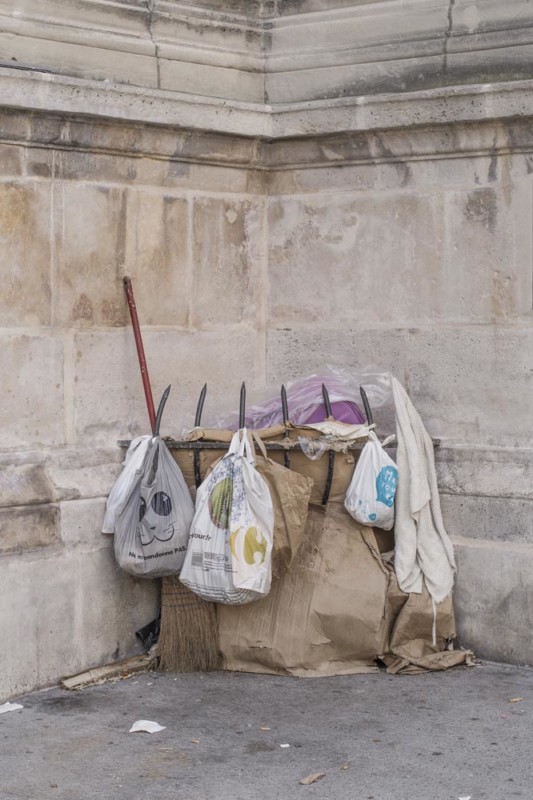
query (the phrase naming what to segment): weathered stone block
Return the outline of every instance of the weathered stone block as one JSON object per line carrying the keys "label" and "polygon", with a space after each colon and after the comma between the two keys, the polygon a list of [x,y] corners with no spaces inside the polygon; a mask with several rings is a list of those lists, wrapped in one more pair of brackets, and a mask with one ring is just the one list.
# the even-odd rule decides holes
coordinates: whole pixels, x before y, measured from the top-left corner
{"label": "weathered stone block", "polygon": [[524,193],[515,186],[497,189],[489,187],[447,194],[445,200],[445,228],[442,266],[432,285],[435,300],[448,318],[499,320],[531,310],[531,280],[524,284],[524,263],[531,263],[531,245],[524,253],[523,240],[520,235],[520,226],[531,232],[531,186],[529,180]]}
{"label": "weathered stone block", "polygon": [[[243,328],[239,330],[216,332],[145,331],[144,342],[156,404],[166,384],[172,383],[173,387],[165,411],[162,427],[162,434],[180,435],[183,426],[192,427],[199,393],[204,381],[209,383],[204,419],[219,412],[221,407],[230,401],[232,409],[238,407],[239,388],[243,379],[251,385],[261,385],[264,381],[264,367],[261,355],[262,336],[252,330]],[[79,442],[89,445],[109,447],[117,440],[148,432],[148,419],[132,332],[127,329],[106,333],[79,333],[76,338],[75,395],[76,430]]]}
{"label": "weathered stone block", "polygon": [[508,498],[533,500],[533,485],[531,478],[533,471],[533,449],[500,446],[489,448],[471,445],[467,446],[439,447],[436,453],[436,461],[439,486],[441,490],[448,494],[479,496],[483,498]]}
{"label": "weathered stone block", "polygon": [[178,91],[196,95],[238,100],[242,102],[255,103],[264,102],[264,74],[260,72],[254,72],[215,65],[198,63],[198,61],[189,63],[183,60],[178,61],[161,58],[159,62],[161,80],[160,81],[161,88],[170,91]]}
{"label": "weathered stone block", "polygon": [[[144,33],[147,38],[145,22],[147,13],[145,8],[120,1],[116,6],[105,3],[83,5],[74,9],[71,4],[62,0],[27,0],[24,10],[25,14],[20,26],[24,31],[24,23],[29,27],[35,25],[36,20],[41,20],[44,13],[46,13],[46,23],[50,24],[55,20],[68,24],[76,21],[76,27],[80,27],[83,31],[80,35],[88,38],[87,29],[104,31],[106,26],[120,29],[123,36],[128,34],[141,38]],[[13,17],[13,24],[19,17],[9,0],[0,0],[0,13],[8,17]]]}
{"label": "weathered stone block", "polygon": [[528,447],[533,443],[533,406],[531,400],[533,389],[533,373],[530,354],[533,348],[533,326],[517,326],[513,327],[501,326],[444,327],[410,332],[407,353],[407,390],[431,434],[458,442]]}
{"label": "weathered stone block", "polygon": [[[77,334],[75,341],[76,352],[73,377],[76,439],[80,443],[111,447],[119,437],[127,438],[141,432],[149,432],[148,420],[132,331],[128,328],[107,333],[100,332]],[[147,335],[144,331],[145,348],[149,366],[152,362]],[[157,395],[158,385],[154,379],[152,366],[151,377],[154,395]]]}
{"label": "weathered stone block", "polygon": [[140,313],[144,325],[172,325],[180,327],[187,325],[189,309],[188,221],[188,206],[187,199],[165,195],[131,190],[128,194],[126,243],[125,250],[125,269],[132,279]]}
{"label": "weathered stone block", "polygon": [[[114,536],[101,534],[101,529],[105,512],[106,498],[89,499],[68,501],[60,503],[61,517],[61,539],[66,546],[81,546],[85,549],[93,551],[113,547]],[[111,482],[107,490],[111,490]]]}
{"label": "weathered stone block", "polygon": [[403,194],[362,197],[351,195],[282,199],[271,202],[269,213],[269,244],[270,313],[274,322],[305,323],[335,320],[336,325],[372,324],[424,318],[435,313],[434,283],[440,272],[442,237],[442,202],[438,195],[424,197]]}
{"label": "weathered stone block", "polygon": [[[83,182],[92,183],[104,190],[109,189],[109,184],[118,186],[134,184],[136,177],[136,164],[135,159],[131,158],[127,148],[123,157],[105,152],[105,147],[100,148],[97,140],[94,145],[85,142],[78,148],[75,143],[73,149],[65,149],[56,160],[55,169],[59,181],[74,182],[83,187]],[[129,131],[125,134],[120,128],[115,130],[118,147],[119,151],[129,136]],[[55,204],[61,214],[60,195]],[[62,188],[59,182],[57,188]]]}
{"label": "weathered stone block", "polygon": [[62,677],[133,654],[141,649],[135,638],[135,631],[156,616],[158,609],[158,582],[134,580],[116,567],[113,553],[109,548],[87,553],[83,548],[63,549],[57,556],[44,559],[28,555],[21,557],[5,557],[0,560],[0,605],[2,609],[2,632],[9,646],[0,650],[1,694],[6,697],[55,683]]}
{"label": "weathered stone block", "polygon": [[[497,320],[528,311],[531,306],[531,284],[523,264],[531,262],[531,186],[514,187],[512,203],[504,189],[486,188],[457,193],[397,193],[390,191],[370,195],[334,194],[275,199],[269,205],[269,238],[270,312],[274,321],[319,321],[335,317],[340,323],[419,322],[430,320]],[[398,175],[403,174],[406,182],[411,182],[411,166],[404,161],[393,165]]]}
{"label": "weathered stone block", "polygon": [[0,118],[0,138],[3,140],[25,140],[28,136],[31,124],[31,119],[25,114],[18,111],[11,111],[3,108]]}
{"label": "weathered stone block", "polygon": [[48,336],[6,335],[1,337],[0,358],[0,372],[3,376],[3,394],[0,409],[0,440],[4,448],[15,448],[49,446],[62,443],[64,439],[63,409],[63,346],[61,340],[48,333]]}
{"label": "weathered stone block", "polygon": [[17,177],[21,175],[23,168],[23,152],[19,146],[11,144],[6,145],[2,144],[0,147],[0,167],[2,180],[8,177]]}
{"label": "weathered stone block", "polygon": [[262,276],[264,221],[261,204],[256,202],[209,198],[195,198],[193,210],[193,325],[203,328],[219,324],[233,325],[242,321],[255,321],[259,315],[264,287]]}
{"label": "weathered stone block", "polygon": [[0,465],[0,507],[50,503],[57,499],[55,491],[44,464],[21,464],[19,465]]}
{"label": "weathered stone block", "polygon": [[49,504],[21,507],[10,507],[0,509],[0,554],[15,553],[47,547],[60,544],[59,510],[56,505]]}
{"label": "weathered stone block", "polygon": [[48,325],[50,321],[51,292],[50,287],[51,264],[50,229],[50,188],[49,183],[23,182],[0,183],[0,260],[2,264],[2,290],[0,294],[0,315],[2,327],[15,326]]}
{"label": "weathered stone block", "polygon": [[[311,167],[302,170],[290,169],[276,171],[273,164],[272,171],[267,172],[268,192],[271,196],[300,194],[305,193],[315,194],[320,191],[341,193],[347,191],[351,193],[372,190],[378,186],[382,190],[383,166],[394,174],[391,181],[394,185],[389,188],[399,188],[400,180],[398,176],[398,169],[394,169],[389,165],[362,164],[358,165],[345,164],[339,170],[339,164],[335,165],[335,151],[331,152],[326,145],[332,166],[320,166],[315,169]],[[279,144],[277,150],[286,151],[286,160],[292,159],[292,146]]]}
{"label": "weathered stone block", "polygon": [[81,581],[80,608],[83,624],[80,634],[80,663],[92,666],[109,662],[143,650],[134,632],[158,615],[160,607],[160,580],[135,579],[118,568],[112,549],[108,547],[88,555],[80,556],[79,564]]}
{"label": "weathered stone block", "polygon": [[519,542],[533,545],[533,501],[500,497],[450,495],[441,493],[441,504],[446,528],[450,536],[501,542]]}
{"label": "weathered stone block", "polygon": [[[217,3],[209,2],[202,10],[197,2],[187,8],[187,13],[170,13],[163,3],[157,3],[151,25],[154,38],[158,45],[158,54],[162,60],[190,61],[192,65],[199,61],[199,41],[202,45],[202,50],[210,55],[205,60],[213,66],[228,67],[245,70],[251,68],[261,49],[261,31],[259,21],[261,4],[253,2],[241,3],[240,9],[235,2],[222,3],[216,8]],[[212,50],[218,51],[219,56],[213,65]]]}
{"label": "weathered stone block", "polygon": [[533,647],[530,629],[533,612],[533,548],[530,544],[483,542],[469,542],[461,539],[455,543],[458,565],[458,573],[455,594],[455,606],[459,639],[462,645],[473,649],[479,657],[497,661],[524,664],[533,664]]}
{"label": "weathered stone block", "polygon": [[446,6],[426,3],[410,4],[402,8],[374,3],[351,3],[349,8],[320,8],[324,13],[286,17],[273,23],[271,51],[266,74],[266,89],[271,103],[284,103],[329,97],[340,97],[423,89],[443,83],[442,42],[447,27]]}
{"label": "weathered stone block", "polygon": [[59,678],[77,671],[81,661],[78,646],[83,633],[80,629],[78,586],[79,565],[67,550],[53,558],[40,558],[33,555],[0,558],[0,603],[2,610],[2,629],[5,640],[10,646],[0,649],[1,695],[6,699],[20,693],[57,682]]}
{"label": "weathered stone block", "polygon": [[55,174],[55,164],[56,154],[52,148],[26,147],[24,151],[24,156],[25,172],[28,177],[42,179],[52,179]]}
{"label": "weathered stone block", "polygon": [[[199,190],[235,194],[256,193],[250,189],[250,182],[257,173],[241,168],[229,166],[214,166],[202,163],[189,163],[190,154],[178,152],[167,159],[137,158],[134,165],[135,175],[131,183],[136,186],[152,186],[172,191]],[[230,161],[235,154],[235,150],[230,154],[226,154],[222,160]],[[242,159],[247,161],[247,157],[245,152]],[[191,157],[196,157],[197,153],[193,153]]]}
{"label": "weathered stone block", "polygon": [[[153,52],[153,47],[148,41],[147,46],[152,53],[148,55],[125,50],[121,41],[118,48],[116,38],[96,29],[85,31],[77,24],[74,31],[66,25],[60,25],[59,30],[67,30],[64,41],[57,42],[57,27],[48,39],[42,32],[42,19],[25,27],[22,35],[13,35],[21,26],[16,22],[12,26],[13,32],[6,31],[7,18],[3,18],[3,30],[0,33],[0,44],[6,62],[14,61],[34,65],[34,69],[42,69],[95,80],[109,80],[112,75],[114,80],[126,84],[133,84],[153,87],[157,86],[157,67]],[[137,35],[130,39],[131,50],[137,50],[139,39]]]}
{"label": "weathered stone block", "polygon": [[407,343],[407,332],[401,329],[339,329],[313,328],[287,328],[269,331],[267,342],[268,359],[267,364],[267,384],[280,380],[287,381],[297,376],[311,374],[326,366],[357,370],[372,365],[383,372],[392,371],[400,381],[404,381],[405,363],[405,354]]}
{"label": "weathered stone block", "polygon": [[53,453],[48,459],[46,467],[48,477],[54,488],[58,500],[74,500],[82,498],[95,498],[106,496],[122,469],[121,463],[126,454],[111,441],[111,447],[105,450],[89,448],[74,448]]}
{"label": "weathered stone block", "polygon": [[56,196],[57,288],[54,306],[54,318],[56,323],[68,326],[123,325],[127,320],[127,311],[122,280],[124,272],[127,222],[126,194],[122,189],[64,182],[57,185]]}

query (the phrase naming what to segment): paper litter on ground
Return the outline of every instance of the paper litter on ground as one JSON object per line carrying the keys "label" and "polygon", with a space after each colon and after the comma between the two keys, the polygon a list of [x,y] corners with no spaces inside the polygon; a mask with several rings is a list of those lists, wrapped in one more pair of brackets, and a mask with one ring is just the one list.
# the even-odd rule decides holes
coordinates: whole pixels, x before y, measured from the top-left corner
{"label": "paper litter on ground", "polygon": [[22,709],[23,705],[16,703],[7,702],[2,705],[0,705],[0,714],[1,714]]}
{"label": "paper litter on ground", "polygon": [[139,720],[134,723],[128,732],[144,732],[153,733],[158,732],[165,729],[165,727],[160,725],[156,722],[151,721],[147,720]]}
{"label": "paper litter on ground", "polygon": [[309,785],[323,778],[327,774],[324,772],[320,772],[318,773],[314,773],[302,779],[299,783],[303,785]]}

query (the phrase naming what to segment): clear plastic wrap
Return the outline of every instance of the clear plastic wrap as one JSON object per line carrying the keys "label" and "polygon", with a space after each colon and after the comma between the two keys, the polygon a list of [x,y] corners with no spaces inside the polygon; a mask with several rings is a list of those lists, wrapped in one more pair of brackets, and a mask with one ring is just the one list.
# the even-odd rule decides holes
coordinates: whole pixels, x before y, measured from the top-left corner
{"label": "clear plastic wrap", "polygon": [[[392,393],[390,385],[389,374],[374,366],[368,366],[360,369],[326,368],[314,374],[286,383],[288,412],[290,421],[297,426],[324,419],[324,400],[322,392],[322,383],[327,387],[334,417],[346,422],[361,423],[365,422],[360,393],[360,386],[364,387],[372,410],[392,405]],[[264,393],[264,398],[246,407],[245,426],[252,429],[266,428],[283,422],[280,387]],[[239,415],[237,411],[215,415],[209,419],[209,426],[237,430],[239,426]]]}
{"label": "clear plastic wrap", "polygon": [[298,437],[298,441],[301,447],[302,451],[310,460],[314,461],[320,459],[323,454],[329,449],[329,443],[323,438],[317,439],[300,436]]}

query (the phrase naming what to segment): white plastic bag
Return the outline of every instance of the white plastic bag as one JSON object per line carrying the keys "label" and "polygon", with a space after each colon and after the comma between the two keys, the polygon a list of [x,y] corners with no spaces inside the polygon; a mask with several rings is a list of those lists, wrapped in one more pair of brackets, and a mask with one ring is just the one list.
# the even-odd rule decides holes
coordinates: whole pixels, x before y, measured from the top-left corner
{"label": "white plastic bag", "polygon": [[124,468],[112,488],[107,500],[106,511],[102,528],[102,534],[113,534],[115,529],[115,523],[117,515],[122,512],[130,496],[138,477],[139,471],[142,470],[152,436],[146,435],[132,440],[123,463]]}
{"label": "white plastic bag", "polygon": [[388,455],[374,433],[370,432],[368,441],[362,451],[346,494],[345,507],[352,517],[361,524],[368,526],[373,526],[386,530],[392,529],[394,522],[394,503],[398,478],[398,471],[396,465]]}
{"label": "white plastic bag", "polygon": [[114,518],[114,551],[119,566],[127,572],[138,577],[152,578],[178,574],[184,561],[190,528],[194,512],[194,506],[187,486],[180,470],[162,440],[156,435],[150,439],[144,460],[135,473],[134,480],[129,482],[130,492],[126,502]]}
{"label": "white plastic bag", "polygon": [[198,489],[196,500],[196,509],[190,533],[189,542],[180,580],[199,596],[209,601],[236,605],[250,602],[269,593],[271,582],[271,556],[273,540],[274,511],[267,483],[256,470],[253,448],[244,429],[234,435],[229,450]]}

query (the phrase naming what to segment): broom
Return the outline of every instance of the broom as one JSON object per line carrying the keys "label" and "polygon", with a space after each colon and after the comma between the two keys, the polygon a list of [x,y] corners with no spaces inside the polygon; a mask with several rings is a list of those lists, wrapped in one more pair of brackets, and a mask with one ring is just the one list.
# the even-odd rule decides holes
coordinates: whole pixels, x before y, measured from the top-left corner
{"label": "broom", "polygon": [[[199,598],[180,582],[177,576],[170,576],[162,578],[160,632],[157,647],[160,670],[181,672],[216,670],[220,663],[220,655],[218,649],[218,629],[215,605]],[[130,278],[124,276],[124,285],[128,303],[152,432],[156,433],[156,415],[136,307]]]}

